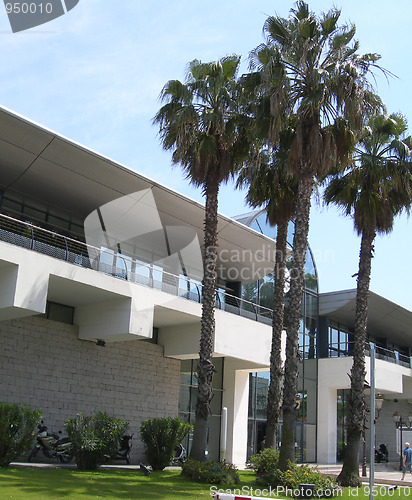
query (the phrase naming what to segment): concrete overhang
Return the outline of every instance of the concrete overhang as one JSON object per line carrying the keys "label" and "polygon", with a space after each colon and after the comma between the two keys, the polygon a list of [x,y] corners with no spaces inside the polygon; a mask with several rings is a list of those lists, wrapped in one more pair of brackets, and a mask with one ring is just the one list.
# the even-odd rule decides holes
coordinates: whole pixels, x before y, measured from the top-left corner
{"label": "concrete overhang", "polygon": [[[392,342],[401,346],[412,346],[412,312],[394,303],[371,291],[369,292],[368,312],[368,334],[376,338],[384,338]],[[356,289],[352,289],[337,292],[321,293],[319,299],[319,314],[353,329],[355,324],[356,294]]]}
{"label": "concrete overhang", "polygon": [[[72,214],[82,220],[94,211],[114,200],[144,190],[151,190],[163,227],[184,226],[193,229],[197,234],[199,242],[203,242],[204,206],[118,163],[6,109],[0,107],[0,190],[16,192],[24,199],[30,199],[30,203],[38,203],[39,208],[47,207],[63,213]],[[274,240],[223,215],[218,216],[218,272],[221,278],[227,281],[251,282],[266,275],[273,269],[275,258],[276,244]]]}

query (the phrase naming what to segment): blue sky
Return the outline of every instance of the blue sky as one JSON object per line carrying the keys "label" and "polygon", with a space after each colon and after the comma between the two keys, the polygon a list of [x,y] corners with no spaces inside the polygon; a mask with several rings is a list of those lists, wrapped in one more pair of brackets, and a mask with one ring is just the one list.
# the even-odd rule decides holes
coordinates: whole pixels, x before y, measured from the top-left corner
{"label": "blue sky", "polygon": [[[162,151],[151,120],[159,107],[158,94],[168,79],[184,79],[186,64],[195,58],[210,61],[234,53],[242,56],[245,72],[248,52],[262,42],[262,27],[267,16],[277,14],[287,16],[293,1],[210,0],[206,2],[188,0],[145,2],[138,0],[80,0],[79,4],[67,14],[49,23],[25,32],[12,34],[5,10],[0,5],[0,39],[2,47],[0,69],[0,104],[197,200],[202,201],[201,192],[190,187],[178,168],[171,169],[170,154]],[[398,76],[388,82],[378,73],[376,86],[390,112],[402,112],[412,122],[412,106],[409,89],[412,72],[409,58],[412,5],[409,0],[394,0],[390,3],[382,0],[342,0],[334,4],[342,9],[341,22],[351,21],[356,25],[362,53],[375,52],[382,55],[381,65]],[[352,221],[343,217],[334,209],[327,209],[314,202],[311,219],[310,244],[316,260],[322,292],[356,287],[356,280],[352,276],[358,269],[359,239],[354,232]],[[392,235],[377,238],[373,262],[371,290],[412,311],[411,223],[405,215],[397,220]],[[244,193],[234,191],[232,185],[222,189],[219,202],[220,213],[231,216],[248,211],[244,204]],[[333,6],[333,1],[315,0],[308,4],[317,14]]]}

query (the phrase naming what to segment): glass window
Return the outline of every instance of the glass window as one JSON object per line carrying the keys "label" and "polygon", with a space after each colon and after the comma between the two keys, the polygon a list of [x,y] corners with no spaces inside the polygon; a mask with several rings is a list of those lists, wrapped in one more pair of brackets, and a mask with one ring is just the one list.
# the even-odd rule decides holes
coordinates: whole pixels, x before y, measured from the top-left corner
{"label": "glass window", "polygon": [[51,320],[65,323],[69,324],[73,324],[74,311],[73,307],[52,302],[47,302],[46,307],[46,317]]}
{"label": "glass window", "polygon": [[215,367],[216,372],[213,377],[212,383],[212,387],[215,389],[222,389],[223,379],[223,359],[225,359],[221,357],[219,358],[216,357],[212,360]]}
{"label": "glass window", "polygon": [[338,347],[339,343],[339,330],[335,328],[331,327],[330,330],[330,342],[331,346],[336,347]]}
{"label": "glass window", "polygon": [[253,303],[258,303],[258,283],[260,283],[256,281],[256,282],[249,283],[242,286],[242,299]]}
{"label": "glass window", "polygon": [[274,292],[274,281],[272,277],[265,277],[259,281],[260,285],[259,290],[259,304],[264,307],[271,309],[273,308]]}
{"label": "glass window", "polygon": [[[208,457],[214,460],[219,460],[220,430],[220,423],[223,391],[222,384],[223,380],[224,358],[216,358],[213,360],[216,370],[216,372],[213,378],[213,395],[210,406],[212,414],[208,419],[207,442],[207,447]],[[197,400],[197,383],[195,371],[197,364],[197,359],[185,360],[181,361],[180,385],[179,398],[179,417],[185,422],[194,423]],[[189,455],[193,435],[189,435],[183,443]]]}
{"label": "glass window", "polygon": [[191,385],[192,381],[192,360],[183,360],[181,361],[180,374],[180,384],[189,385]]}
{"label": "glass window", "polygon": [[309,246],[306,253],[305,270],[305,287],[310,290],[317,292],[318,288],[317,275],[314,261]]}

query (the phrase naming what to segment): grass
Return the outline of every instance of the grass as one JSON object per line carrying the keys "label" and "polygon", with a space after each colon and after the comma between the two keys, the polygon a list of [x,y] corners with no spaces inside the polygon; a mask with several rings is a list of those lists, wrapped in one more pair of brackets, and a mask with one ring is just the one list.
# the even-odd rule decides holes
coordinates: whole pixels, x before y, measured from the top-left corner
{"label": "grass", "polygon": [[[211,499],[210,490],[210,485],[196,483],[180,475],[180,471],[169,471],[154,472],[148,477],[144,475],[138,470],[104,468],[94,472],[85,472],[67,468],[49,468],[12,467],[5,469],[0,469],[0,500],[51,500],[64,498],[86,500],[99,498],[108,500],[131,499],[145,500],[170,499],[179,499],[192,500]],[[251,484],[254,479],[252,473],[241,473],[242,477],[240,487]]]}
{"label": "grass", "polygon": [[[149,500],[171,499],[200,500],[212,499],[210,485],[196,483],[180,475],[180,471],[168,471],[154,472],[148,477],[144,476],[139,470],[104,468],[94,472],[85,472],[69,468],[10,467],[6,469],[0,469],[0,500],[53,500],[63,498],[85,500],[97,499],[116,500],[128,499]],[[256,496],[260,493],[254,483],[254,476],[252,472],[240,472],[241,483],[235,487],[243,494]],[[412,497],[412,490],[404,490],[400,489],[390,492],[384,487],[377,486],[375,500]],[[357,490],[345,488],[342,495],[336,498],[349,499],[361,499],[368,500],[369,492],[367,488]],[[234,486],[219,486],[214,489],[235,490]],[[277,498],[286,498],[284,495]],[[261,496],[265,497],[264,491]]]}

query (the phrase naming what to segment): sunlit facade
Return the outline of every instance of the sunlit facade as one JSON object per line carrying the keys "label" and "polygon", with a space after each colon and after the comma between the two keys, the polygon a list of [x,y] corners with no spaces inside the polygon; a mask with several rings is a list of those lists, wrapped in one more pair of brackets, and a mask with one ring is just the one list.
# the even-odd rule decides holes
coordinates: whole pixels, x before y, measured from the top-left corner
{"label": "sunlit facade", "polygon": [[[300,406],[295,430],[296,436],[296,459],[300,462],[316,462],[316,455],[317,383],[317,361],[318,303],[318,282],[316,266],[309,246],[307,251],[305,267],[305,285],[302,300],[302,316],[299,335],[299,349],[302,360],[299,367],[298,387],[300,400]],[[248,440],[248,457],[260,450],[263,445],[266,429],[266,405],[270,374],[266,372],[257,372],[250,374]],[[269,275],[255,282],[250,283],[242,287],[242,297],[267,307],[273,307],[274,278]],[[276,227],[269,226],[265,211],[257,211],[237,217],[237,220],[276,240]],[[291,221],[288,230],[288,247],[292,249],[294,225]],[[281,439],[282,423],[280,421],[279,436],[278,446]],[[288,299],[288,286],[287,284],[285,298],[286,306]],[[287,265],[291,263],[289,258]]]}
{"label": "sunlit facade", "polygon": [[[7,110],[0,109],[0,400],[40,408],[50,429],[64,429],[64,422],[79,412],[105,411],[130,423],[130,431],[138,437],[141,422],[149,418],[178,416],[184,421],[194,423],[197,388],[196,372],[201,326],[202,276],[201,243],[203,239],[204,206],[146,177]],[[254,212],[233,219],[218,215],[219,243],[213,360],[216,369],[207,438],[207,456],[242,465],[264,442],[272,331],[273,273],[277,230],[268,226],[264,212]],[[346,442],[345,421],[352,355],[356,289],[320,294],[315,262],[308,248],[299,339],[300,358],[298,386],[299,408],[296,425],[296,459],[300,462],[335,463],[343,458]],[[412,394],[412,313],[370,292],[367,353],[372,344],[377,348],[376,390],[385,398],[377,425],[377,442],[387,443],[390,457],[399,452],[399,432],[391,422],[393,412],[408,416]],[[137,464],[145,460],[143,445],[136,436],[132,458]],[[290,223],[288,240],[290,256],[294,225]],[[183,443],[190,450],[192,435]],[[223,430],[227,438],[225,449],[221,438]]]}

